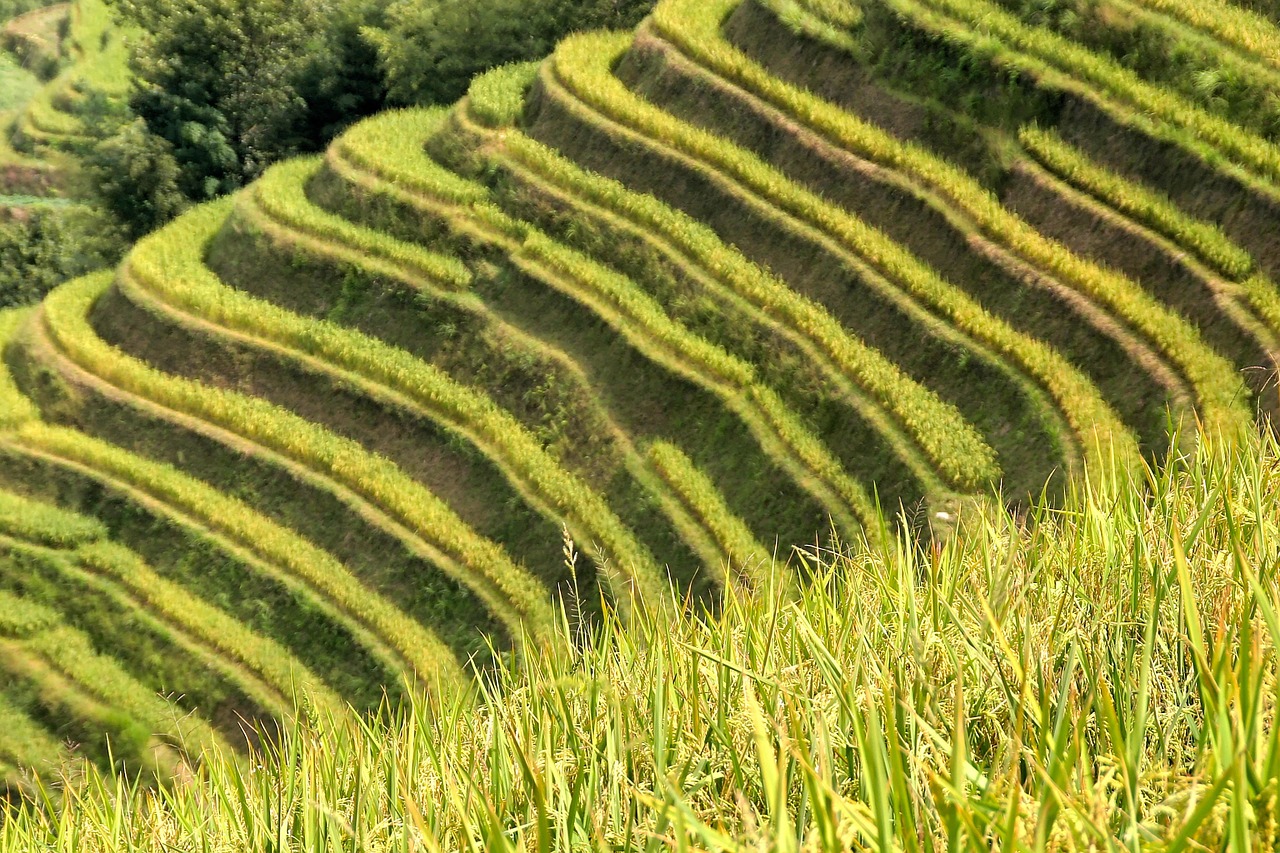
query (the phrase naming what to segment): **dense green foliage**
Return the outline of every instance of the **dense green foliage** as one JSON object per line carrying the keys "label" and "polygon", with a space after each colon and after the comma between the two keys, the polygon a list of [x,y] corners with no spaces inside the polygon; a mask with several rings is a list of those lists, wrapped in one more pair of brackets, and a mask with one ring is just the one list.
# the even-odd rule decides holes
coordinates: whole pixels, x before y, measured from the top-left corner
{"label": "dense green foliage", "polygon": [[40,7],[48,4],[43,0],[0,0],[0,22],[4,21]]}
{"label": "dense green foliage", "polygon": [[0,215],[0,309],[35,303],[54,287],[71,278],[108,265],[118,258],[120,243],[112,220],[92,208],[80,206],[26,207],[20,214]]}
{"label": "dense green foliage", "polygon": [[388,26],[370,32],[384,64],[389,93],[396,103],[421,105],[450,103],[462,95],[475,74],[503,64],[540,58],[549,53],[559,39],[575,31],[604,28],[616,29],[633,27],[652,8],[654,0],[475,0],[466,3],[453,0],[392,0],[387,12]]}

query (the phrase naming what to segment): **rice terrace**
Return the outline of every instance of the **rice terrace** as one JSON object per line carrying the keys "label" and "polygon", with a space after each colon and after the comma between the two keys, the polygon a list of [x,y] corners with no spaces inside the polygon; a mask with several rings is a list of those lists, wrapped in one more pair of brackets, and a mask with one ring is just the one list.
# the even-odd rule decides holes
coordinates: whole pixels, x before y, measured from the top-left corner
{"label": "rice terrace", "polygon": [[1117,850],[1280,850],[1280,49],[1280,3],[1268,0],[318,0],[0,0],[0,268],[0,852],[21,851]]}

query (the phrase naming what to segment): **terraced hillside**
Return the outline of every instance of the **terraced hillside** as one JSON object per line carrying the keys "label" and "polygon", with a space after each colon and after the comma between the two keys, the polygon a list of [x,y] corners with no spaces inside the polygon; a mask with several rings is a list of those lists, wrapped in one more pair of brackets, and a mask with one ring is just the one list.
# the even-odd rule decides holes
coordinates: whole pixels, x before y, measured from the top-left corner
{"label": "terraced hillside", "polygon": [[67,152],[88,141],[83,110],[91,92],[109,98],[123,98],[128,87],[127,48],[123,32],[112,25],[111,13],[104,0],[74,0],[39,8],[4,24],[0,37],[0,80],[8,91],[0,96],[0,208],[63,202]]}
{"label": "terraced hillside", "polygon": [[[282,163],[236,197],[198,208],[136,246],[117,271],[66,284],[34,311],[1,315],[5,373],[0,381],[0,720],[0,772],[20,791],[26,769],[62,759],[70,741],[78,761],[115,761],[166,779],[211,743],[242,747],[287,717],[302,686],[321,712],[367,711],[417,685],[450,690],[471,663],[537,643],[561,610],[586,621],[599,606],[665,608],[675,595],[711,604],[724,584],[766,584],[775,562],[803,584],[796,547],[898,536],[893,517],[919,540],[953,535],[956,519],[1001,490],[1010,506],[1061,494],[1075,478],[1107,482],[1206,430],[1229,437],[1268,423],[1280,408],[1274,380],[1280,335],[1276,231],[1280,148],[1216,100],[1206,106],[1105,40],[1085,44],[985,0],[664,0],[637,33],[575,35],[544,62],[485,74],[456,107],[386,113],[350,129],[322,157]],[[1203,51],[1264,72],[1275,24],[1239,10],[1204,18],[1178,0],[1110,0]]]}

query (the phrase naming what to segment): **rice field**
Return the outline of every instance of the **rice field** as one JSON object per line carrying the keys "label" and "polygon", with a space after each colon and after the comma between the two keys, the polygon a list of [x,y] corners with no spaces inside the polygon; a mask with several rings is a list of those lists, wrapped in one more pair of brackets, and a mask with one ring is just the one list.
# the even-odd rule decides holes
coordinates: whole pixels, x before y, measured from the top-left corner
{"label": "rice field", "polygon": [[[0,851],[305,850],[1136,850],[1271,849],[1277,842],[1276,518],[1280,252],[1267,235],[1280,217],[1280,152],[1258,118],[1238,118],[1276,72],[1277,23],[1226,0],[1099,0],[1099,27],[1048,26],[1015,0],[662,0],[635,33],[576,33],[545,60],[482,74],[456,106],[389,111],[353,126],[321,156],[280,163],[236,196],[198,207],[136,245],[117,269],[65,284],[35,308],[0,315]],[[123,42],[97,0],[76,0],[71,30],[79,61],[23,101],[16,141],[51,151],[80,132],[61,92],[86,79],[124,93]],[[1241,72],[1227,97],[1202,100],[1182,77],[1121,49],[1134,25],[1153,43]]]}

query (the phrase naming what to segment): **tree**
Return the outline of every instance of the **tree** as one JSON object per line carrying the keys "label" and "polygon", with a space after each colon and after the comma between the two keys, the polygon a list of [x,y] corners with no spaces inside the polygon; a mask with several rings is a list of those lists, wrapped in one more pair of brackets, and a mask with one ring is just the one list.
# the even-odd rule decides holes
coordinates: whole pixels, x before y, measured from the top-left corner
{"label": "tree", "polygon": [[92,180],[93,191],[102,206],[123,224],[128,239],[133,241],[164,224],[183,210],[188,201],[179,188],[181,171],[170,144],[166,140],[150,133],[142,119],[135,119],[92,147],[84,157],[84,166]]}
{"label": "tree", "polygon": [[300,147],[299,130],[306,106],[294,83],[307,58],[306,43],[325,18],[327,4],[286,0],[114,0],[122,18],[141,29],[130,61],[136,84],[129,103],[151,132],[168,142],[181,169],[180,190],[196,201],[225,193],[256,177],[269,163],[296,153]]}
{"label": "tree", "polygon": [[367,28],[366,35],[375,44],[386,75],[389,99],[402,104],[449,104],[464,94],[471,79],[478,73],[510,62],[537,59],[550,53],[558,40],[575,30],[603,28],[631,28],[654,6],[652,0],[394,0],[388,9],[386,26]]}

